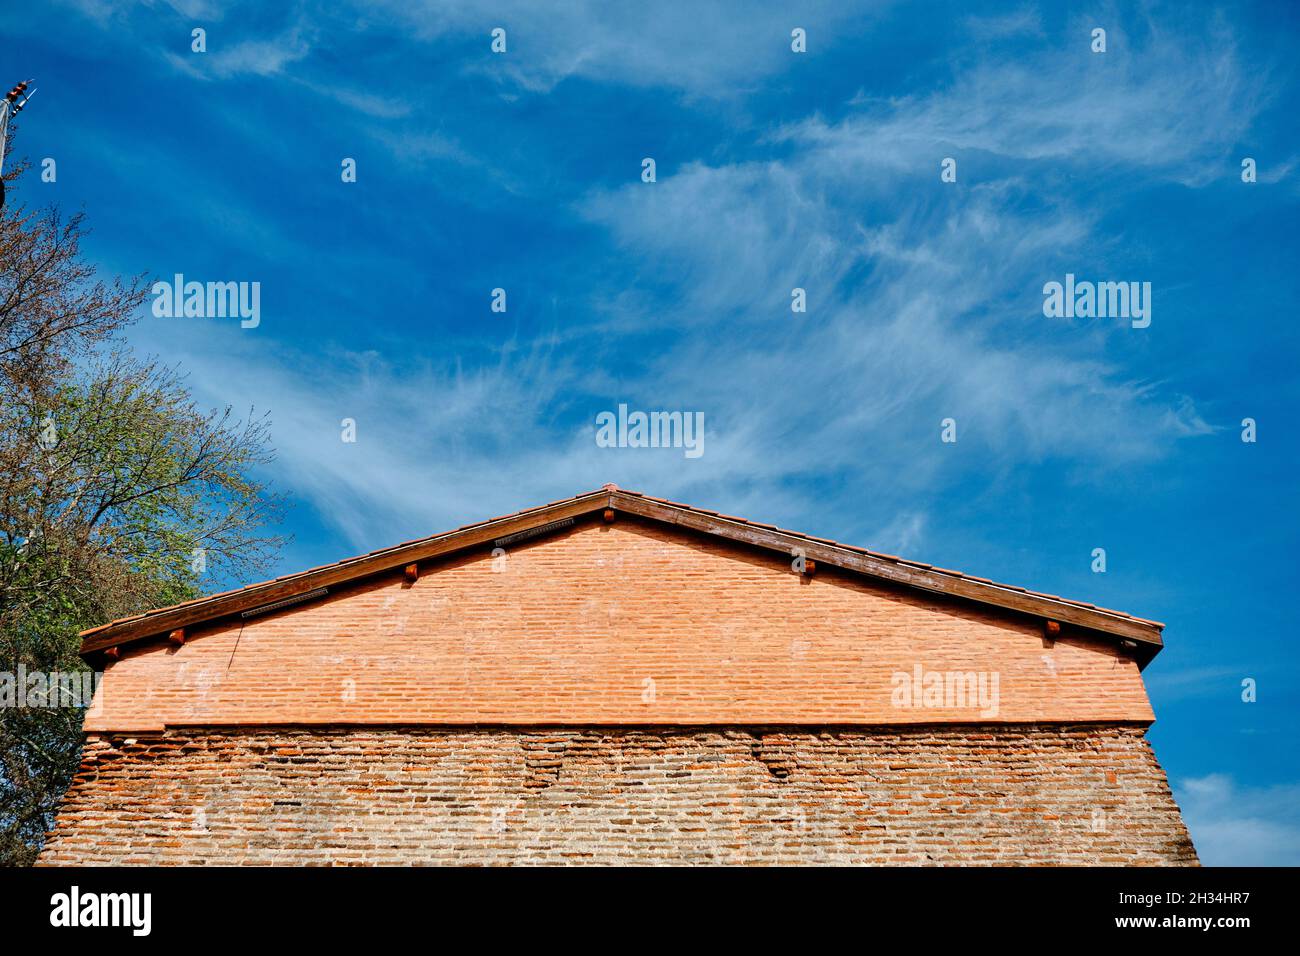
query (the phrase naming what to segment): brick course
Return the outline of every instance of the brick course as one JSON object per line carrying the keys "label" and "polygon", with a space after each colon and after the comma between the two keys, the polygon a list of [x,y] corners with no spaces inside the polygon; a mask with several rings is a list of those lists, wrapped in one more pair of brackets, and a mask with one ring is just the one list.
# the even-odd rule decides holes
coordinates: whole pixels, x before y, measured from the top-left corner
{"label": "brick course", "polygon": [[172,729],[154,736],[93,735],[41,862],[45,864],[405,864],[725,863],[768,864],[1195,864],[1196,857],[1165,780],[1139,726],[1028,726],[829,729],[785,728],[645,728]]}

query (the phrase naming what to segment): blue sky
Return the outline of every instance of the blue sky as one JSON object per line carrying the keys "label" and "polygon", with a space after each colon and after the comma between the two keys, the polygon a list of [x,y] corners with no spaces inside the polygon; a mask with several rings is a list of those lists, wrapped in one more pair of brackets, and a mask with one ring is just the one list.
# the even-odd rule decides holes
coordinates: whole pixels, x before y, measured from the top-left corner
{"label": "blue sky", "polygon": [[[235,319],[142,317],[129,337],[136,348],[181,365],[201,402],[270,411],[279,459],[269,474],[294,501],[280,574],[614,482],[620,485],[1166,621],[1166,649],[1145,672],[1158,720],[1150,733],[1206,863],[1300,863],[1300,786],[1294,621],[1297,358],[1300,7],[1290,4],[931,4],[566,4],[556,12],[535,3],[120,3],[83,0],[7,10],[0,32],[4,83],[35,76],[39,92],[18,128],[17,153],[58,162],[56,183],[28,178],[11,200],[84,208],[95,231],[85,250],[108,271],[261,283],[261,325],[243,330]],[[596,447],[594,417],[618,406],[703,412],[706,452]],[[1042,285],[1065,277],[1152,283],[1152,323],[1044,317]],[[940,420],[956,419],[958,442],[940,442]],[[807,290],[807,313],[790,311],[792,288]],[[943,158],[957,160],[957,183],[940,182]],[[1244,417],[1258,421],[1258,442],[1240,441]],[[1256,159],[1258,182],[1242,183],[1242,158]],[[341,419],[356,419],[357,442],[340,441]],[[807,30],[807,53],[790,51],[793,28]],[[507,53],[490,52],[494,27],[506,29]],[[1258,681],[1258,701],[1241,702],[1242,679]],[[191,52],[193,28],[206,29],[207,53]],[[643,158],[656,159],[657,183],[641,182]],[[343,158],[357,160],[357,182],[341,182]],[[507,290],[507,313],[489,310],[496,287]],[[1093,28],[1106,29],[1106,53],[1091,52]],[[1105,574],[1090,570],[1096,547],[1108,554]]]}

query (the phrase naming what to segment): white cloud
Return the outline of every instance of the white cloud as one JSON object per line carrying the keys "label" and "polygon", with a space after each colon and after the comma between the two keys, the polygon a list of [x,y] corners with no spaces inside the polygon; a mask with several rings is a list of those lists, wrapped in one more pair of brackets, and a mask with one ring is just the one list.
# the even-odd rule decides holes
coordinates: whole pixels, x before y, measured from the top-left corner
{"label": "white cloud", "polygon": [[[910,473],[922,484],[950,451],[938,443],[939,420],[950,415],[959,420],[959,439],[996,453],[984,463],[996,467],[998,456],[1030,461],[1056,455],[1113,464],[1162,454],[1173,438],[1204,432],[1204,424],[1185,397],[1162,405],[1147,384],[1131,381],[1100,356],[1109,329],[1099,326],[1060,349],[1042,319],[1040,289],[1050,258],[1083,245],[1090,224],[1064,211],[1040,211],[1031,217],[1008,210],[999,189],[971,190],[961,205],[903,204],[836,205],[837,179],[826,177],[816,152],[793,163],[687,168],[664,182],[593,195],[589,211],[631,255],[642,257],[645,276],[675,277],[680,296],[674,307],[643,314],[634,299],[621,319],[629,330],[654,325],[715,332],[656,361],[654,381],[671,394],[689,394],[734,428],[747,421],[764,421],[767,432],[753,437],[771,449],[767,461],[789,463],[791,455],[822,469],[882,467],[879,480],[906,455]],[[807,289],[809,314],[790,313],[790,288]],[[873,458],[863,452],[880,442],[893,452]],[[890,218],[863,226],[856,221],[864,214]],[[865,276],[843,289],[850,272]]]}
{"label": "white cloud", "polygon": [[[751,89],[760,78],[792,65],[791,30],[798,25],[806,30],[810,49],[825,49],[868,26],[887,9],[878,3],[868,12],[828,0],[811,0],[795,12],[776,5],[737,2],[675,5],[609,4],[586,0],[547,5],[523,0],[502,0],[491,4],[393,1],[366,4],[369,17],[380,11],[418,40],[478,39],[485,56],[473,69],[489,75],[497,75],[528,91],[545,92],[569,77],[640,86],[660,86],[706,97],[721,97]],[[498,26],[507,30],[508,54],[489,56],[490,31]]]}
{"label": "white cloud", "polygon": [[[875,474],[865,448],[887,443],[886,465],[912,478],[912,492],[931,485],[951,455],[936,440],[940,416],[958,418],[960,439],[989,451],[981,466],[1059,456],[1106,465],[1160,456],[1177,440],[1213,432],[1190,397],[1132,377],[1106,355],[1109,339],[1135,334],[1122,323],[1089,323],[1066,341],[1041,317],[1041,287],[1063,261],[1084,264],[1108,243],[1094,229],[1106,206],[1078,209],[1047,202],[1024,161],[1089,159],[1131,165],[1139,174],[1197,184],[1221,174],[1215,164],[1260,107],[1260,85],[1238,62],[1232,36],[1215,20],[1203,37],[1187,42],[1149,27],[1144,44],[1103,65],[1086,50],[1045,49],[1028,60],[979,64],[947,89],[882,106],[869,102],[837,123],[814,117],[774,134],[791,153],[780,161],[685,166],[654,183],[592,193],[583,212],[610,232],[650,282],[670,281],[678,298],[667,308],[625,293],[610,309],[616,328],[710,329],[711,333],[660,358],[654,380],[673,393],[690,393],[738,431],[746,421],[763,421],[767,430],[751,437],[770,448],[760,475],[775,480],[799,471],[792,460]],[[1022,163],[985,170],[982,178],[947,191],[938,182],[938,160],[954,147],[985,150]],[[807,289],[809,315],[790,314],[789,289]]]}
{"label": "white cloud", "polygon": [[1211,866],[1300,866],[1300,820],[1296,811],[1300,804],[1300,784],[1286,784],[1263,787],[1240,786],[1230,775],[1213,774],[1200,778],[1189,778],[1174,786],[1174,791],[1202,863]]}
{"label": "white cloud", "polygon": [[348,110],[376,119],[388,120],[404,118],[411,114],[414,107],[395,90],[386,89],[381,93],[372,93],[367,91],[354,89],[335,83],[318,83],[306,80],[301,80],[304,86],[312,91],[335,101]]}
{"label": "white cloud", "polygon": [[883,552],[901,555],[917,555],[920,551],[929,517],[924,512],[906,512],[898,515],[890,522],[870,537],[872,547]]}
{"label": "white cloud", "polygon": [[207,51],[202,53],[166,54],[167,61],[178,70],[200,79],[227,78],[244,75],[271,77],[283,73],[287,66],[307,58],[312,48],[301,27],[296,27],[273,39],[244,40],[225,47],[220,44],[217,37],[210,36],[207,41]]}
{"label": "white cloud", "polygon": [[1087,46],[1088,25],[1078,21],[1068,32],[1074,43],[1041,47],[1025,56],[987,58],[958,73],[950,87],[888,103],[859,96],[860,112],[835,125],[814,117],[780,131],[775,138],[812,147],[822,166],[844,170],[892,170],[900,173],[937,166],[939,158],[964,149],[1024,162],[1085,163],[1094,172],[1104,165],[1127,166],[1196,187],[1239,174],[1238,160],[1231,152],[1268,101],[1269,69],[1241,62],[1233,34],[1220,18],[1210,17],[1200,30],[1173,34],[1146,22],[1143,41],[1129,43],[1117,27],[1109,31],[1110,53],[1093,55]]}
{"label": "white cloud", "polygon": [[[181,362],[200,403],[217,406],[238,395],[271,412],[276,484],[312,506],[358,550],[374,548],[557,497],[556,487],[569,494],[597,486],[595,462],[574,465],[574,459],[594,459],[594,444],[547,428],[544,420],[564,403],[558,385],[571,380],[572,370],[553,366],[549,356],[541,352],[471,372],[433,361],[391,364],[377,355],[323,350],[306,357],[280,346],[270,347],[255,333],[212,329],[212,320],[152,320],[170,324],[154,333],[171,359]],[[343,418],[356,420],[357,442],[341,441]]]}

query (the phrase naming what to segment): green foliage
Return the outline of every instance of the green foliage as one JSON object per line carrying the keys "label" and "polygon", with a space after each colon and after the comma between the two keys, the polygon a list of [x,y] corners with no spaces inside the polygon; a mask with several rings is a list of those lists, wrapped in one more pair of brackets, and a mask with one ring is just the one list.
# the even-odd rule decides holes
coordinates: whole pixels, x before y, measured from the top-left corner
{"label": "green foliage", "polygon": [[[63,224],[55,213],[41,216],[7,208],[0,222],[0,671],[83,672],[78,632],[114,618],[190,599],[228,579],[264,569],[281,542],[262,530],[276,518],[280,501],[255,475],[270,459],[266,418],[238,420],[230,410],[197,408],[177,373],[124,352],[113,336],[132,320],[147,287],[140,280],[103,282],[79,256],[80,219]],[[80,756],[82,710],[0,706],[0,865],[33,862]]]}

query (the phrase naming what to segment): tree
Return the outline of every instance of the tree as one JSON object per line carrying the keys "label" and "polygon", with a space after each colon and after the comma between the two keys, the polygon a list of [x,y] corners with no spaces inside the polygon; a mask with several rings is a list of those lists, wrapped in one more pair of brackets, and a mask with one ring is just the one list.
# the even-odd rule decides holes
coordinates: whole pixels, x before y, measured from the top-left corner
{"label": "tree", "polygon": [[[79,631],[114,618],[196,597],[207,575],[233,577],[264,570],[282,542],[265,530],[276,520],[281,501],[256,474],[272,460],[265,417],[239,419],[230,408],[204,411],[194,403],[178,372],[129,353],[119,335],[134,320],[149,288],[144,277],[104,280],[79,251],[86,230],[81,215],[64,220],[55,209],[34,212],[13,203],[13,192],[0,220],[0,673],[86,670],[78,655]],[[82,712],[75,708],[0,707],[0,863],[24,865],[33,861],[80,757]],[[11,184],[27,169],[24,163],[3,177]]]}

